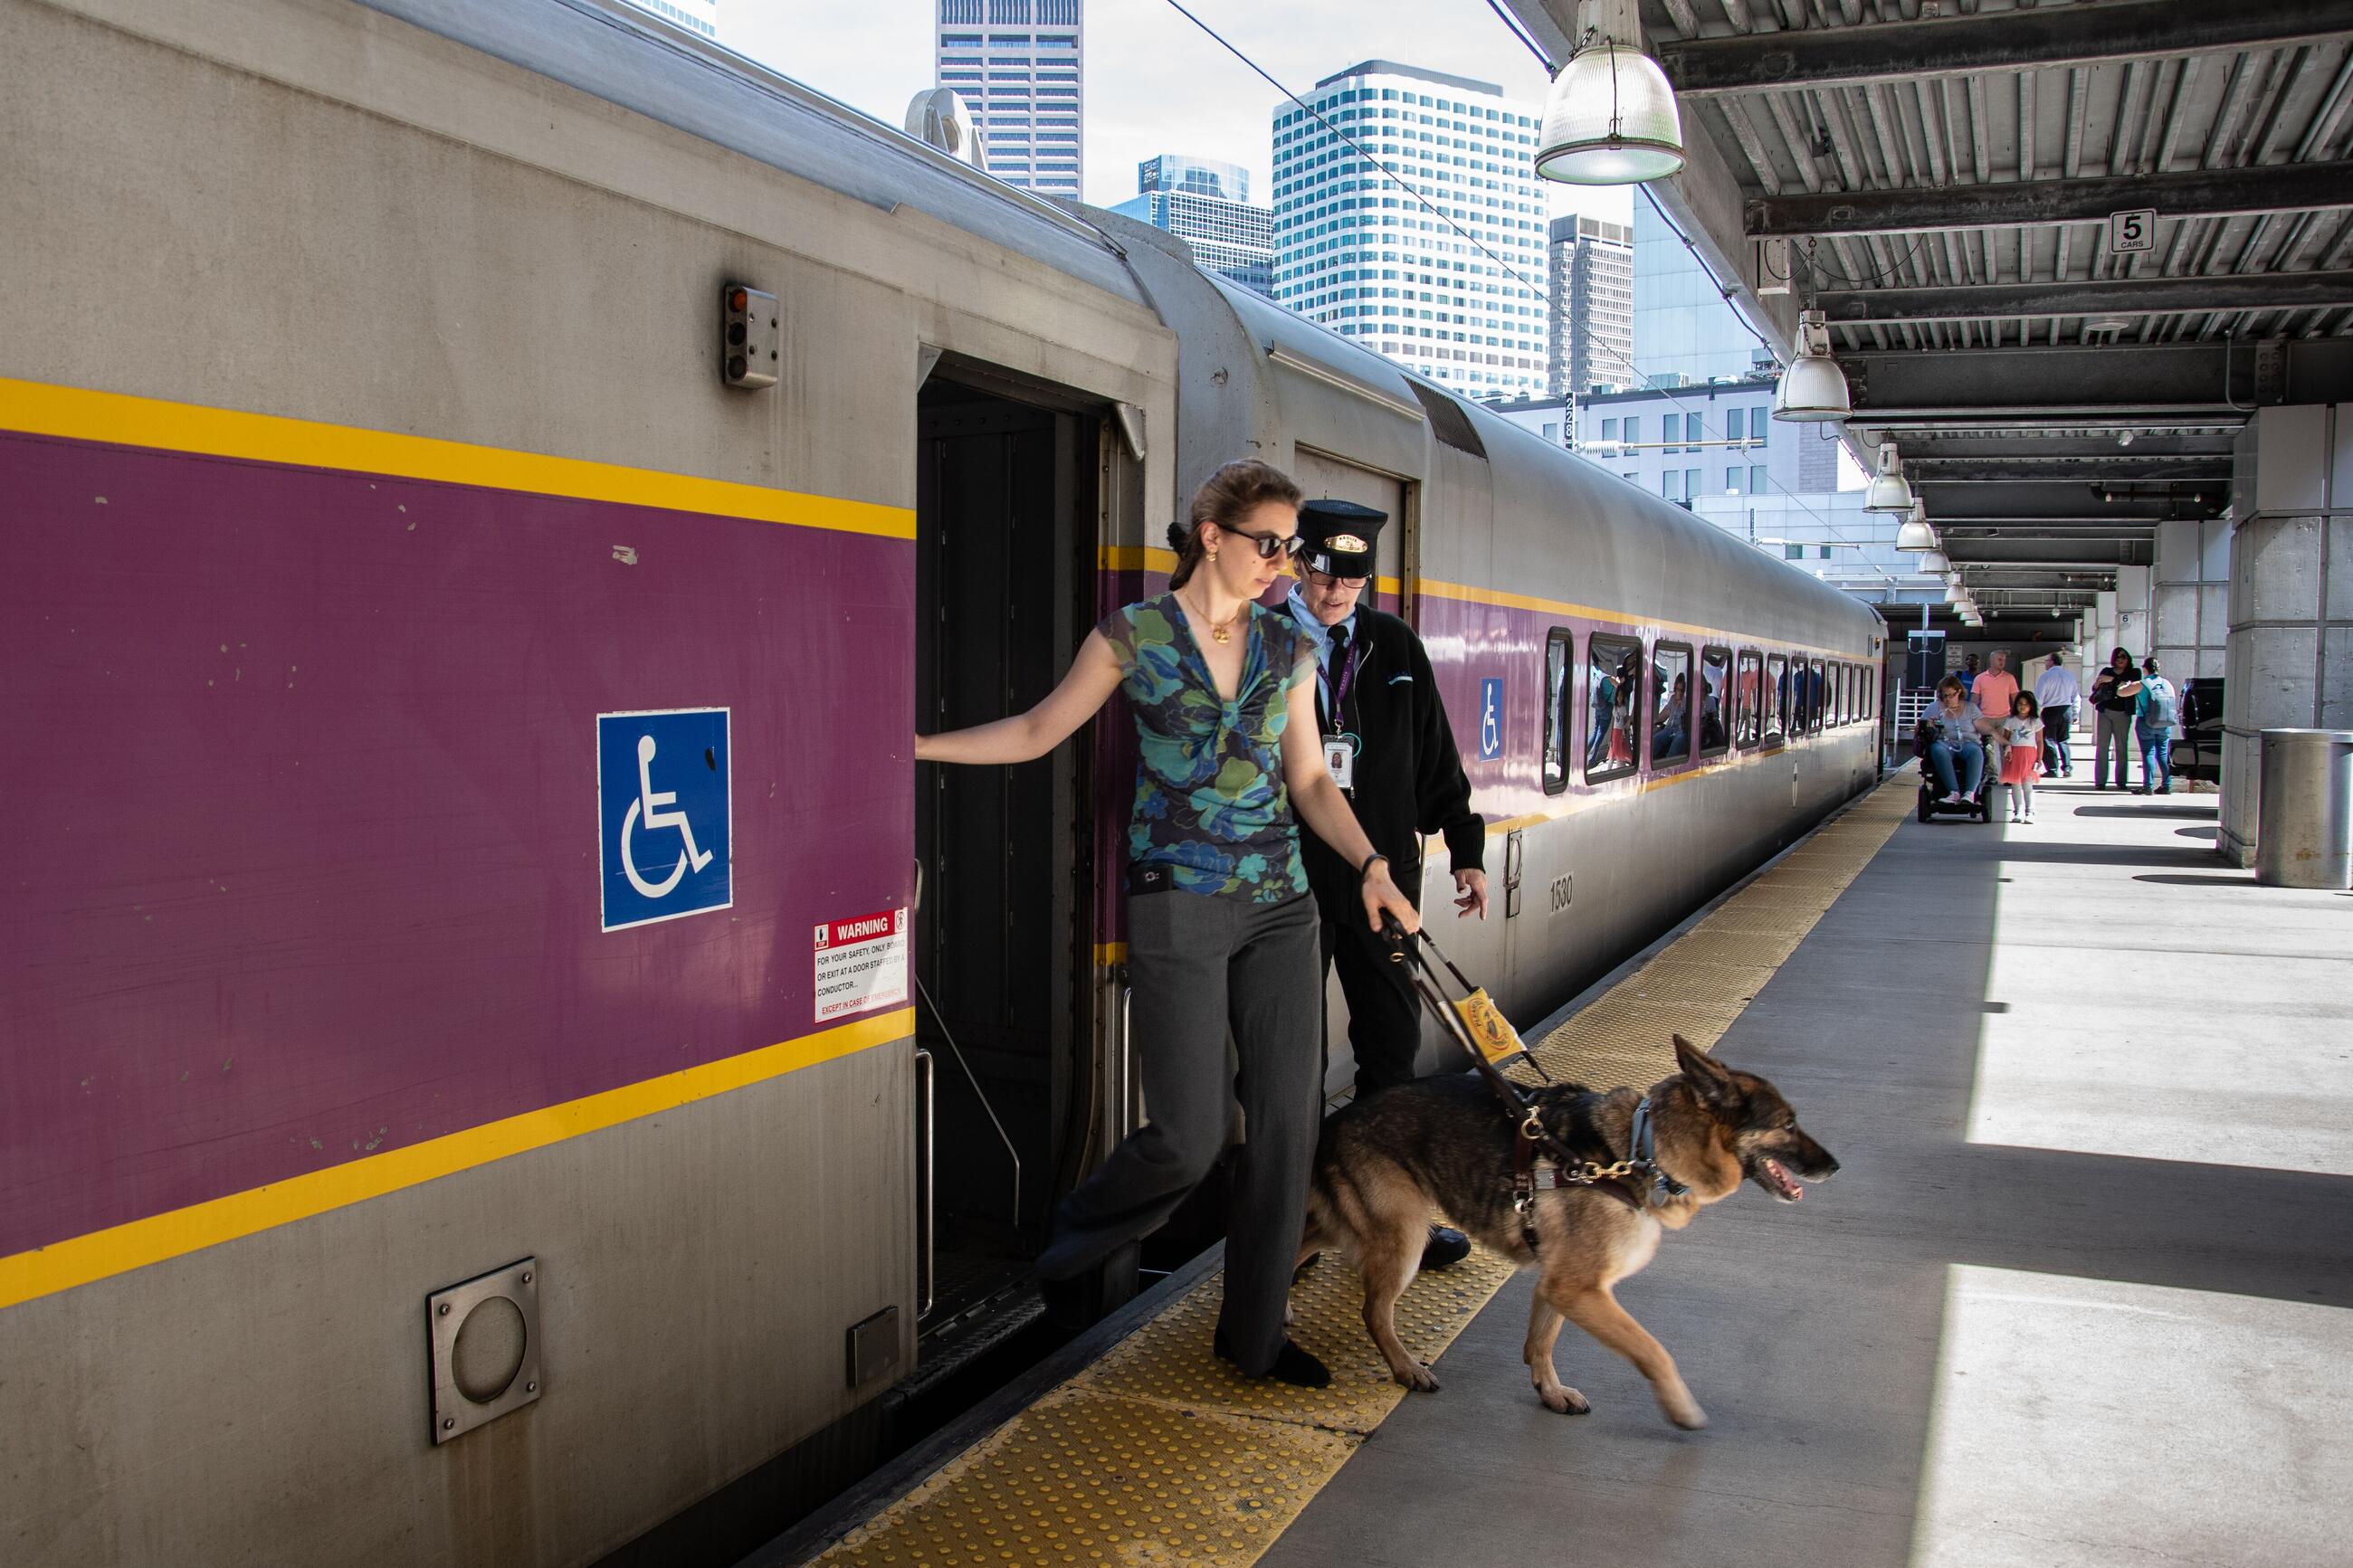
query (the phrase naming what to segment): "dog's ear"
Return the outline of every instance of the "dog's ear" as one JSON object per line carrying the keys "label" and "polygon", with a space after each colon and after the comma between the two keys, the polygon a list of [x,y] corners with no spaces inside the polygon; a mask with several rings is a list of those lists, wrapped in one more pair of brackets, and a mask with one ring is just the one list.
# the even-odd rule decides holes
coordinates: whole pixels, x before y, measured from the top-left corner
{"label": "dog's ear", "polygon": [[1729,1070],[1678,1034],[1672,1037],[1679,1068],[1704,1105],[1713,1109],[1727,1109],[1737,1106],[1744,1098]]}

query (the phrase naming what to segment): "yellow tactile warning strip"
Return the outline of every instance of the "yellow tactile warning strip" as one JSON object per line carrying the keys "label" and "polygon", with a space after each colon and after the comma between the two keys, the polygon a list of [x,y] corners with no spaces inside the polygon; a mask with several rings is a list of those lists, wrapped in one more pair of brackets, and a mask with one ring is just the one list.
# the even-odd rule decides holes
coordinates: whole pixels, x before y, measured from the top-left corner
{"label": "yellow tactile warning strip", "polygon": [[[1222,1274],[1207,1279],[1149,1323],[835,1545],[819,1561],[849,1568],[952,1568],[983,1564],[1165,1563],[1234,1568],[1254,1563],[1404,1396],[1364,1333],[1356,1276],[1328,1258],[1293,1288],[1294,1337],[1331,1365],[1333,1385],[1314,1392],[1240,1377],[1210,1352],[1211,1331],[1221,1302]],[[1911,811],[1915,780],[1902,774],[1883,784],[1533,1048],[1552,1076],[1600,1086],[1649,1085],[1672,1072],[1672,1035],[1710,1048]],[[1398,1331],[1416,1358],[1432,1363],[1512,1275],[1511,1265],[1481,1248],[1456,1268],[1419,1277],[1397,1309]]]}

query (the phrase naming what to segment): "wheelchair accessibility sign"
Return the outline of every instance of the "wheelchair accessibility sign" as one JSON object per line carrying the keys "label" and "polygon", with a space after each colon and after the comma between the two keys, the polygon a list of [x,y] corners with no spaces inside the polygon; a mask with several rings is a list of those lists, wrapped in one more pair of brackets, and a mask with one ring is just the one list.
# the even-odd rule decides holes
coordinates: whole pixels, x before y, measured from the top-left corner
{"label": "wheelchair accessibility sign", "polygon": [[1482,679],[1481,686],[1478,755],[1481,760],[1493,760],[1501,756],[1503,749],[1504,680],[1498,677]]}
{"label": "wheelchair accessibility sign", "polygon": [[730,710],[724,708],[601,714],[596,717],[601,930],[610,931],[732,907]]}

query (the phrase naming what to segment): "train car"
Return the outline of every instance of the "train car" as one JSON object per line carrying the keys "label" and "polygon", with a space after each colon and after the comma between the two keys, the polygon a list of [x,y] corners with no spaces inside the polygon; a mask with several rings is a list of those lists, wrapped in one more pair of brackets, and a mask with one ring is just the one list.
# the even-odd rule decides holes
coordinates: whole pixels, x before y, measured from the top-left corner
{"label": "train car", "polygon": [[1218,461],[1251,453],[1395,515],[1379,595],[1427,637],[1491,833],[1494,915],[1444,934],[1525,1019],[1567,996],[1858,788],[1875,755],[1848,668],[1873,661],[1878,623],[1821,585],[1196,268],[1163,235],[1042,202],[608,0],[7,0],[0,5],[0,199],[14,241],[0,304],[0,594],[12,868],[1,883],[0,1472],[11,1480],[0,1550],[9,1563],[586,1563],[801,1444],[858,1448],[861,1422],[1017,1283],[1051,1204],[1144,1115],[1124,1051],[1117,856],[1132,761],[1117,722],[1018,770],[916,770],[908,737],[1034,701],[1102,611],[1166,581],[1165,525]]}

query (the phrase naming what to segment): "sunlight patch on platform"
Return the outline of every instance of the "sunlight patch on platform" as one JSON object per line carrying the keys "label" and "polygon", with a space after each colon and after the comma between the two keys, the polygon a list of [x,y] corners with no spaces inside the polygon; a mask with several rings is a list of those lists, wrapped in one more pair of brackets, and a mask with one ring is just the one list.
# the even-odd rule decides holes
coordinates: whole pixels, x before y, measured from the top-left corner
{"label": "sunlight patch on platform", "polygon": [[1911,1568],[2133,1568],[2183,1563],[2263,1567],[2344,1561],[2345,1483],[2353,1461],[2353,1312],[2320,1305],[1957,1265],[1948,1270],[1944,1334],[1915,1530]]}

